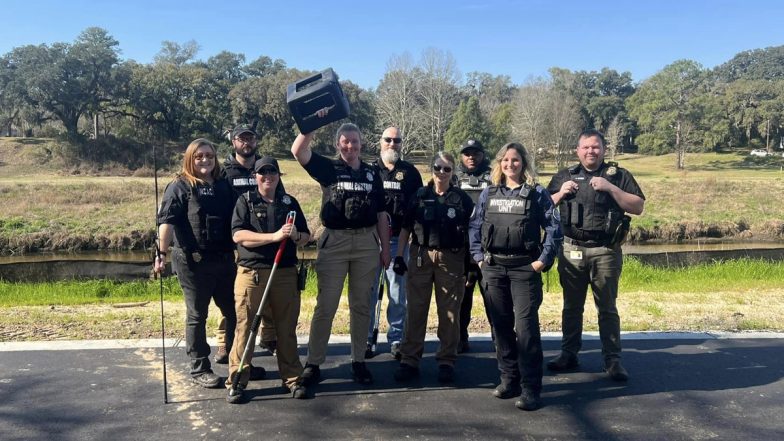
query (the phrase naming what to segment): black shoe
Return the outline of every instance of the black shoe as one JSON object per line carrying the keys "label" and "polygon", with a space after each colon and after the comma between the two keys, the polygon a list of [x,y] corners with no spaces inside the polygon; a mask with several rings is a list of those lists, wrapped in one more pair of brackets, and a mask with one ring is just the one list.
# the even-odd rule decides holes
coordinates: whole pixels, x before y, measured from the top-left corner
{"label": "black shoe", "polygon": [[373,379],[371,374],[367,367],[366,362],[352,362],[351,369],[352,376],[354,381],[358,383],[367,385],[373,383]]}
{"label": "black shoe", "polygon": [[264,350],[268,351],[271,355],[276,356],[277,342],[276,340],[264,341],[263,340],[259,343],[259,347]]}
{"label": "black shoe", "polygon": [[216,353],[213,358],[214,362],[218,364],[228,364],[229,360],[229,356],[225,346],[219,346]]}
{"label": "black shoe", "polygon": [[216,388],[221,387],[222,379],[212,371],[211,370],[191,376],[191,381],[196,384],[202,387],[207,388]]}
{"label": "black shoe", "polygon": [[372,343],[368,343],[366,348],[365,355],[365,359],[370,359],[374,357],[375,355],[374,350],[373,352],[373,347]]}
{"label": "black shoe", "polygon": [[320,368],[318,365],[310,364],[306,364],[302,373],[301,378],[303,385],[310,387],[316,385],[319,381],[321,377],[320,372]]}
{"label": "black shoe", "polygon": [[627,370],[623,367],[618,359],[614,359],[606,362],[605,365],[605,371],[609,376],[612,380],[622,382],[627,381],[629,377]]}
{"label": "black shoe", "polygon": [[507,399],[522,395],[522,389],[518,381],[511,382],[507,382],[502,380],[502,382],[497,386],[493,392],[493,396],[494,396],[500,399]]}
{"label": "black shoe", "polygon": [[470,351],[470,346],[467,340],[463,340],[458,344],[457,353],[460,354],[465,353]]}
{"label": "black shoe", "polygon": [[228,403],[233,404],[240,404],[246,402],[246,396],[244,392],[244,387],[241,385],[236,385],[228,390],[228,393],[226,399]]}
{"label": "black shoe", "polygon": [[453,366],[449,365],[441,364],[443,365],[439,365],[437,378],[440,383],[453,383],[455,375]]}
{"label": "black shoe", "polygon": [[529,389],[523,389],[519,400],[514,403],[516,407],[522,410],[529,411],[533,411],[538,409],[542,407],[542,402],[539,393],[534,392]]}
{"label": "black shoe", "polygon": [[263,380],[266,376],[266,371],[263,367],[257,366],[250,366],[250,371],[249,380],[252,381],[256,381]]}
{"label": "black shoe", "polygon": [[419,369],[415,367],[405,363],[401,363],[394,373],[393,375],[394,379],[398,382],[408,382],[414,378],[419,376]]}
{"label": "black shoe", "polygon": [[547,368],[551,371],[558,372],[576,369],[579,365],[578,358],[574,355],[570,353],[566,352],[562,352],[559,356],[551,360],[547,364]]}
{"label": "black shoe", "polygon": [[298,399],[304,399],[308,397],[308,392],[307,388],[303,383],[301,378],[296,382],[290,386],[283,383],[282,387],[291,393],[293,398]]}

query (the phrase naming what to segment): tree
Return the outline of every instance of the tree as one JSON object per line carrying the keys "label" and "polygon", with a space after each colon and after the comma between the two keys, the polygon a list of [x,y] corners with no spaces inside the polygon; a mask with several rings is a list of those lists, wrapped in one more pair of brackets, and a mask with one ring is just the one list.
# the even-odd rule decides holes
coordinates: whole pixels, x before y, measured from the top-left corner
{"label": "tree", "polygon": [[469,139],[477,139],[484,143],[489,143],[492,133],[481,112],[478,99],[472,96],[462,102],[459,106],[453,117],[450,125],[445,135],[445,143],[448,149],[455,153],[458,150],[460,145]]}
{"label": "tree", "polygon": [[444,135],[449,126],[453,114],[459,102],[459,91],[457,86],[459,81],[459,74],[454,58],[451,53],[432,48],[423,51],[420,63],[420,70],[417,79],[417,85],[418,95],[421,102],[419,109],[425,122],[426,131],[425,140],[433,154],[444,149]]}
{"label": "tree", "polygon": [[685,165],[685,156],[691,145],[702,144],[701,122],[702,110],[698,97],[705,92],[705,73],[699,63],[689,60],[678,60],[663,69],[644,82],[627,102],[631,116],[635,118],[643,132],[638,141],[645,146],[640,149],[660,153],[676,151],[676,168],[683,169]]}
{"label": "tree", "polygon": [[512,118],[512,132],[514,136],[519,137],[532,156],[535,164],[539,152],[546,150],[545,135],[548,124],[547,117],[548,101],[550,97],[550,84],[544,78],[531,78],[517,90],[513,103],[515,107]]}
{"label": "tree", "polygon": [[400,129],[405,137],[404,154],[424,146],[422,139],[422,125],[418,108],[419,104],[415,69],[409,53],[398,56],[393,56],[387,63],[387,69],[376,91],[376,119],[380,126],[376,129],[380,131],[389,126],[394,126]]}
{"label": "tree", "polygon": [[6,56],[6,61],[13,71],[18,85],[23,85],[22,98],[27,105],[46,111],[62,123],[69,139],[75,140],[79,137],[78,127],[79,119],[89,111],[97,111],[101,104],[108,100],[112,86],[112,70],[118,63],[118,43],[101,28],[88,28],[80,34],[73,45],[65,43],[55,43],[50,46],[44,44],[37,46],[29,45],[16,48]]}
{"label": "tree", "polygon": [[570,95],[562,91],[554,89],[550,89],[546,110],[546,117],[549,122],[549,127],[545,132],[546,143],[553,149],[557,170],[567,165],[568,160],[572,157],[577,137],[583,126],[583,121],[578,110],[578,105],[575,99]]}

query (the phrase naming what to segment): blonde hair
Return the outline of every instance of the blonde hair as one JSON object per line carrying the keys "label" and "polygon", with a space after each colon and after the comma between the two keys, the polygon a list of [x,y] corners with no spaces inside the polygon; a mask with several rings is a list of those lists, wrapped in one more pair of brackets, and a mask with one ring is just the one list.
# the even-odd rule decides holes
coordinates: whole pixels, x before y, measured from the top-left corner
{"label": "blonde hair", "polygon": [[536,183],[536,172],[534,171],[531,157],[523,145],[519,143],[511,142],[504,145],[497,153],[493,165],[491,173],[491,180],[494,185],[506,185],[506,177],[503,173],[501,167],[501,163],[507,151],[514,149],[519,154],[523,162],[522,172],[521,176],[525,178],[525,182],[533,187]]}
{"label": "blonde hair", "polygon": [[183,158],[183,165],[179,176],[186,181],[192,186],[194,186],[198,183],[203,183],[202,179],[196,177],[195,154],[198,149],[203,146],[208,146],[213,152],[215,164],[211,174],[213,180],[218,180],[221,174],[221,170],[217,156],[217,152],[213,143],[204,138],[198,138],[191,142],[186,149]]}

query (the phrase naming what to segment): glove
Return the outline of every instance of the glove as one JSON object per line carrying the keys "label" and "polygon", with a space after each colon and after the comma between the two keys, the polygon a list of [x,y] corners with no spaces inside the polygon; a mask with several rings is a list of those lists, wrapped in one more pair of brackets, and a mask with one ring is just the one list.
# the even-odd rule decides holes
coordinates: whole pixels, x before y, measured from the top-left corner
{"label": "glove", "polygon": [[396,256],[394,259],[393,267],[392,268],[395,273],[400,276],[403,276],[407,270],[408,269],[404,259],[402,256]]}

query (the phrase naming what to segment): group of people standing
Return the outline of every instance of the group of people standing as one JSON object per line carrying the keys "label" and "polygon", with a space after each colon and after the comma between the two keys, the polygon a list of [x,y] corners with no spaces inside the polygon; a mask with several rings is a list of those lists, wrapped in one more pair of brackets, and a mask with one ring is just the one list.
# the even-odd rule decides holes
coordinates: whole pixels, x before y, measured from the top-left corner
{"label": "group of people standing", "polygon": [[[393,126],[381,133],[379,161],[369,164],[360,159],[362,140],[358,126],[348,123],[341,126],[335,135],[336,158],[324,157],[310,148],[314,133],[299,134],[290,149],[296,159],[322,189],[320,220],[325,228],[317,241],[318,254],[315,264],[318,292],[310,329],[306,364],[302,365],[297,354],[296,327],[300,309],[296,247],[310,241],[310,232],[297,200],[284,191],[276,159],[256,156],[256,133],[244,125],[231,132],[235,152],[222,169],[216,162],[214,145],[203,139],[193,141],[184,154],[182,173],[167,187],[159,213],[159,256],[154,267],[160,272],[169,251],[186,299],[186,344],[193,382],[205,387],[229,386],[228,402],[245,402],[247,382],[266,375],[261,367],[239,366],[249,336],[252,316],[259,306],[279,245],[287,241],[264,309],[261,340],[276,353],[282,386],[296,398],[309,397],[319,382],[334,319],[346,279],[350,314],[351,375],[358,384],[372,384],[373,376],[365,360],[375,355],[373,333],[379,284],[386,284],[389,349],[399,364],[393,375],[396,381],[407,382],[419,376],[431,299],[435,295],[438,323],[438,382],[453,383],[458,354],[469,350],[468,333],[474,287],[479,284],[495,346],[501,381],[492,394],[502,399],[520,397],[515,406],[527,411],[541,408],[543,357],[538,311],[543,299],[541,274],[557,261],[564,293],[562,353],[546,365],[554,372],[577,368],[584,305],[588,284],[592,287],[597,308],[606,371],[613,380],[627,380],[628,374],[620,363],[620,323],[615,303],[622,263],[621,244],[628,229],[629,214],[641,214],[645,197],[629,172],[604,159],[605,142],[601,133],[592,129],[580,134],[576,151],[580,163],[556,174],[546,189],[538,183],[531,156],[520,143],[502,145],[491,164],[480,141],[468,140],[460,149],[458,161],[448,152],[439,152],[428,165],[433,177],[425,184],[417,168],[402,158],[402,133]],[[211,370],[205,326],[210,299],[214,300],[225,320],[224,342],[229,360],[229,377],[225,382]],[[232,161],[244,164],[245,176],[227,177]],[[295,223],[286,224],[286,215],[295,211]]]}

